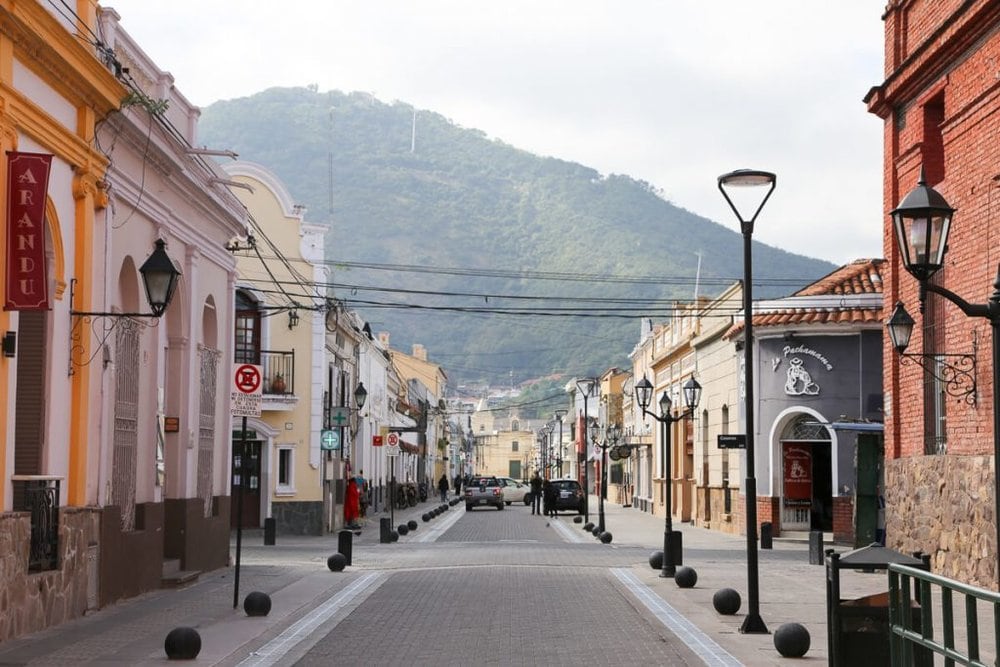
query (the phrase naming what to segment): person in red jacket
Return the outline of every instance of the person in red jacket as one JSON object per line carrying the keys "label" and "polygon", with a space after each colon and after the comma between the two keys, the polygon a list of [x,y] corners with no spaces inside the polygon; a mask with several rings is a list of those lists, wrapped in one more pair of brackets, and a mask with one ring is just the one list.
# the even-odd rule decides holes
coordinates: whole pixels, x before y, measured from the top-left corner
{"label": "person in red jacket", "polygon": [[348,479],[344,503],[344,517],[346,526],[350,528],[358,527],[357,521],[359,514],[359,495],[355,478],[352,477]]}

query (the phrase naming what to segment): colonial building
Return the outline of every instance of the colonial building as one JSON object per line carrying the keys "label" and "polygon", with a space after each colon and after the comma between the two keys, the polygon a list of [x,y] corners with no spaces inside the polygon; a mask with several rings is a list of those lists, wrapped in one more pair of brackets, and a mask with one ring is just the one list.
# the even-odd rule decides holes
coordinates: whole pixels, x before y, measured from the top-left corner
{"label": "colonial building", "polygon": [[931,555],[934,572],[996,590],[998,579],[997,507],[993,432],[996,379],[989,350],[995,345],[988,318],[966,316],[958,306],[938,293],[928,292],[922,301],[918,282],[903,269],[897,239],[888,215],[922,179],[955,209],[942,267],[929,281],[972,303],[984,304],[993,292],[1000,252],[995,236],[1000,123],[1000,91],[997,86],[996,63],[1000,48],[1000,4],[986,0],[962,2],[926,2],[894,0],[885,6],[885,80],[871,89],[866,98],[868,110],[884,121],[884,206],[885,296],[887,305],[903,302],[917,323],[908,349],[932,368],[935,363],[944,368],[963,355],[973,362],[971,391],[950,395],[956,385],[940,372],[932,373],[914,363],[904,363],[887,339],[884,343],[886,414],[886,517],[888,546],[904,552],[921,551]]}

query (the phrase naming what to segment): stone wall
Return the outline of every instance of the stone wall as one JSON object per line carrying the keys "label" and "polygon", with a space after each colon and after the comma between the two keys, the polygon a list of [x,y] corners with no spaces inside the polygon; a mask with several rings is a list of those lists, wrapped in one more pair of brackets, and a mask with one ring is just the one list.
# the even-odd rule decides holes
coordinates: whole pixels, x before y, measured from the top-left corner
{"label": "stone wall", "polygon": [[993,456],[927,455],[885,461],[886,546],[907,554],[919,551],[931,555],[931,568],[934,573],[966,583],[996,590],[997,559],[993,485]]}
{"label": "stone wall", "polygon": [[696,525],[705,528],[735,535],[743,534],[745,526],[738,523],[737,518],[740,505],[739,488],[730,488],[730,512],[725,512],[725,489],[718,487],[696,487],[697,507],[702,510],[707,508],[709,516],[705,517],[702,511],[696,519]]}
{"label": "stone wall", "polygon": [[45,572],[27,573],[31,531],[30,514],[23,512],[0,513],[0,642],[39,631],[82,616],[95,602],[97,588],[95,555],[99,537],[100,517],[96,510],[85,508],[60,508],[59,543],[59,569]]}
{"label": "stone wall", "polygon": [[[274,502],[272,506],[272,515],[275,520],[276,533],[286,535],[323,535],[323,502]],[[340,515],[340,524],[343,524],[343,513],[341,508]]]}

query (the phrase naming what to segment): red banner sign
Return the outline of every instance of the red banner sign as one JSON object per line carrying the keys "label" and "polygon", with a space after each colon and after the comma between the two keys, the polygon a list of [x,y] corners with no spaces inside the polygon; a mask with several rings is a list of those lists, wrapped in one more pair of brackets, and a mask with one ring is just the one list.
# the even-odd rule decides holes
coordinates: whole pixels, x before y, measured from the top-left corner
{"label": "red banner sign", "polygon": [[8,152],[7,215],[7,265],[5,310],[49,310],[45,252],[45,207],[50,166],[52,155],[17,152]]}
{"label": "red banner sign", "polygon": [[373,435],[372,447],[379,447],[383,446],[383,437],[380,435]]}
{"label": "red banner sign", "polygon": [[784,486],[783,493],[785,504],[790,505],[789,501],[797,501],[802,504],[810,505],[812,496],[812,463],[811,450],[810,446],[788,443],[783,443],[783,456]]}

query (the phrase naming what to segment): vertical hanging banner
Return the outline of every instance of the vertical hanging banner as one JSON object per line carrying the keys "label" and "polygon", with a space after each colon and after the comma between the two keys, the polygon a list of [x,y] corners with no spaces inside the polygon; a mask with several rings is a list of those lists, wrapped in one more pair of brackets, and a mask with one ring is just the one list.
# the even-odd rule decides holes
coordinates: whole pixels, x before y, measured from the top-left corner
{"label": "vertical hanging banner", "polygon": [[11,151],[7,153],[8,160],[7,205],[7,247],[6,258],[7,264],[5,310],[49,310],[45,254],[45,206],[52,155]]}

